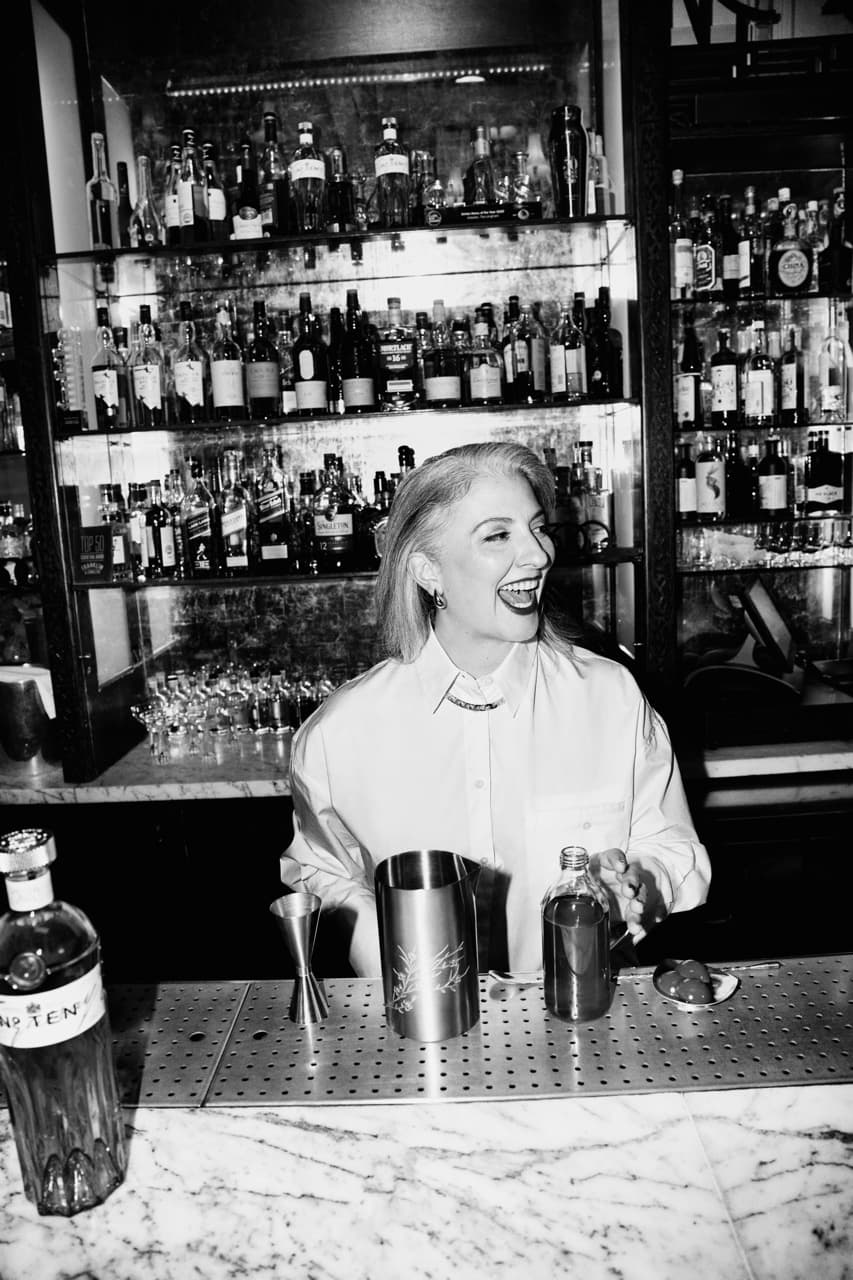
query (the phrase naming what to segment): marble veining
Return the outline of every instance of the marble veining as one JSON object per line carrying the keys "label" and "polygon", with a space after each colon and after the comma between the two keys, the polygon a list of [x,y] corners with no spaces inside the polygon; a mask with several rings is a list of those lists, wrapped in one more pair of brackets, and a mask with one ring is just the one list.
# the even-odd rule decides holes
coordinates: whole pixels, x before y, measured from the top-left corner
{"label": "marble veining", "polygon": [[130,1161],[127,1182],[104,1206],[70,1221],[40,1218],[22,1195],[14,1148],[7,1131],[0,1141],[0,1167],[8,1192],[0,1212],[0,1274],[7,1280],[206,1278],[361,1280],[582,1277],[586,1280],[720,1280],[850,1280],[850,1222],[853,1217],[853,1162],[850,1139],[853,1085],[751,1090],[489,1103],[129,1111]]}

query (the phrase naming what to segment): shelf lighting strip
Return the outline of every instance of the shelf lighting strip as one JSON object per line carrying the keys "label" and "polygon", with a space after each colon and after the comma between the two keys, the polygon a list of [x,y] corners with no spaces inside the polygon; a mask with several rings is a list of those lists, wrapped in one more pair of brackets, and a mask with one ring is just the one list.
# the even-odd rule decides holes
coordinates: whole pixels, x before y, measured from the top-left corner
{"label": "shelf lighting strip", "polygon": [[301,79],[248,82],[214,86],[210,85],[179,88],[169,82],[166,87],[166,96],[173,98],[188,98],[206,96],[217,96],[255,91],[273,92],[322,87],[334,87],[360,84],[409,83],[451,79],[460,83],[484,81],[488,77],[525,73],[544,73],[548,68],[547,64],[537,64],[500,66],[483,70],[475,68],[380,73],[322,77]]}

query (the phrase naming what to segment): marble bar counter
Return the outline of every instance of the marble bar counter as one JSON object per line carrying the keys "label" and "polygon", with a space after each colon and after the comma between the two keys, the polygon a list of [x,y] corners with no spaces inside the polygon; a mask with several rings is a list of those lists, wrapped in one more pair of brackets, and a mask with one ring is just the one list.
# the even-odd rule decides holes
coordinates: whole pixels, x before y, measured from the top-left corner
{"label": "marble bar counter", "polygon": [[841,955],[734,967],[741,981],[736,995],[711,1011],[656,1004],[650,969],[620,971],[611,1011],[597,1022],[576,1027],[549,1020],[539,989],[509,994],[481,976],[480,1023],[448,1043],[424,1046],[397,1038],[385,1027],[380,984],[361,979],[328,981],[329,1017],[319,1027],[297,1027],[287,1016],[292,983],[263,982],[110,987],[109,999],[129,1140],[127,1180],[103,1206],[70,1220],[40,1217],[23,1195],[9,1123],[0,1115],[0,1274],[4,1280],[238,1280],[400,1280],[578,1277],[594,1280],[849,1280],[853,1263],[853,961]]}

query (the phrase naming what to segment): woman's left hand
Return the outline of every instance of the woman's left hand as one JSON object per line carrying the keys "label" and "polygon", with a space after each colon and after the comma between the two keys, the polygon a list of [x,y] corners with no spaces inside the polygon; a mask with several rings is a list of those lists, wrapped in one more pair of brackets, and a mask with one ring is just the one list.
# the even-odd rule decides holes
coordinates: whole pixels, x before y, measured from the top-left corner
{"label": "woman's left hand", "polygon": [[629,932],[636,941],[642,938],[667,915],[667,906],[653,873],[638,862],[628,862],[625,853],[616,847],[591,855],[591,865],[607,891],[610,902],[611,915],[624,921]]}

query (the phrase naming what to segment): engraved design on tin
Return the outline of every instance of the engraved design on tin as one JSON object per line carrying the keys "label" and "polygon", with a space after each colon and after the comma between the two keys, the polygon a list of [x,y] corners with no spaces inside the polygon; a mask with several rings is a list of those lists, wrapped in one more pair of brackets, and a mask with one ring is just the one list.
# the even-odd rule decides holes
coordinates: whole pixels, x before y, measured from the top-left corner
{"label": "engraved design on tin", "polygon": [[397,949],[399,968],[393,968],[394,979],[391,1006],[396,1012],[408,1012],[413,1008],[419,995],[429,991],[444,994],[455,991],[469,971],[469,966],[461,967],[464,960],[465,943],[461,940],[452,949],[447,944],[430,959],[419,961],[417,950],[407,952],[399,943]]}

